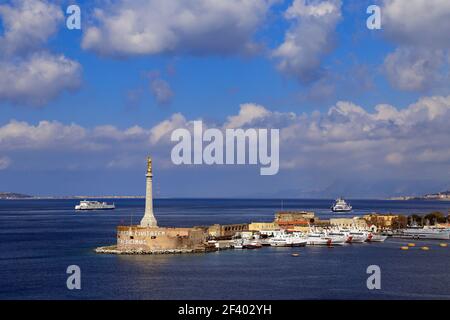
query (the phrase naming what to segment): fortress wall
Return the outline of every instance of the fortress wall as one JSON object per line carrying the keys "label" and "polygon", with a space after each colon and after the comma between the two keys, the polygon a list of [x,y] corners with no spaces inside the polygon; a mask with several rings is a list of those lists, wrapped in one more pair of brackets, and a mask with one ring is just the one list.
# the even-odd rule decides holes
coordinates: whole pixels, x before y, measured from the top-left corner
{"label": "fortress wall", "polygon": [[202,247],[205,240],[205,234],[201,229],[191,228],[168,228],[152,227],[130,226],[119,226],[117,229],[117,250],[130,251],[130,250],[139,251],[150,251],[179,250],[189,250],[198,249]]}

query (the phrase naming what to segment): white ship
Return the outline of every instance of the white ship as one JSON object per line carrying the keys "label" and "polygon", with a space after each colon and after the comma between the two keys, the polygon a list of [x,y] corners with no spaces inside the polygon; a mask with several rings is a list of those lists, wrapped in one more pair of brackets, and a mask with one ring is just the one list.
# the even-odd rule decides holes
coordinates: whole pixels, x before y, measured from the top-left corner
{"label": "white ship", "polygon": [[75,210],[110,210],[115,209],[115,204],[109,204],[105,202],[94,201],[90,201],[84,200],[85,201],[80,201],[80,204],[75,206]]}
{"label": "white ship", "polygon": [[338,198],[330,209],[334,212],[349,212],[352,210],[352,206],[346,202],[343,198]]}
{"label": "white ship", "polygon": [[367,241],[370,242],[384,242],[387,238],[387,236],[378,234],[370,233],[369,234],[368,238],[367,236]]}
{"label": "white ship", "polygon": [[423,228],[409,228],[401,230],[394,236],[404,238],[421,239],[445,240],[450,240],[450,229],[429,228],[425,227]]}
{"label": "white ship", "polygon": [[358,231],[354,230],[356,231],[350,231],[349,234],[352,238],[351,242],[354,243],[362,243],[368,240],[369,235],[367,232],[363,231]]}
{"label": "white ship", "polygon": [[345,241],[342,237],[328,236],[322,233],[319,233],[313,232],[308,234],[307,243],[309,245],[325,245],[329,246],[334,245],[341,245],[345,243]]}
{"label": "white ship", "polygon": [[292,247],[301,247],[306,245],[307,244],[307,240],[302,238],[298,236],[290,235],[284,235],[286,236],[281,236],[272,238],[268,241],[270,245],[271,246]]}

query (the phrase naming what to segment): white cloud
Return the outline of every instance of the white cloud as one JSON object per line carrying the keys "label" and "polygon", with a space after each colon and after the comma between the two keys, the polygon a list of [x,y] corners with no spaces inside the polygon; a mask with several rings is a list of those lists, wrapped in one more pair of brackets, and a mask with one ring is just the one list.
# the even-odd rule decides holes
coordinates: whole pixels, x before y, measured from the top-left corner
{"label": "white cloud", "polygon": [[400,0],[382,0],[382,20],[383,32],[389,40],[398,45],[397,49],[386,57],[383,67],[391,85],[398,89],[408,91],[436,91],[441,87],[445,87],[448,80],[448,51],[450,47],[450,33],[446,31],[450,29],[450,2],[446,0],[431,0],[427,1],[419,0],[404,1]]}
{"label": "white cloud", "polygon": [[180,112],[172,115],[170,119],[162,121],[151,129],[150,140],[153,144],[156,144],[163,140],[163,138],[166,138],[165,141],[168,142],[170,141],[169,137],[173,130],[180,128],[184,128],[188,127],[188,123],[184,116]]}
{"label": "white cloud", "polygon": [[15,104],[21,104],[39,106],[46,104],[66,90],[75,90],[81,85],[81,65],[77,62],[69,59],[62,55],[53,55],[46,53],[37,53],[23,60],[13,61],[0,61],[0,99]]}
{"label": "white cloud", "polygon": [[450,48],[450,33],[446,31],[450,30],[450,1],[446,0],[410,0],[406,1],[402,0],[384,0],[382,10],[382,19],[383,28],[390,38],[396,42],[403,45],[417,45],[435,48]]}
{"label": "white cloud", "polygon": [[255,45],[252,40],[252,36],[263,21],[268,10],[274,0],[186,0],[182,1],[134,0],[119,0],[109,4],[105,2],[105,7],[94,9],[94,19],[96,23],[87,28],[81,45],[85,48],[106,56],[125,56],[167,53],[210,54],[230,54],[241,53],[254,49]]}
{"label": "white cloud", "polygon": [[10,122],[0,128],[0,149],[7,150],[15,150],[20,149],[24,150],[28,149],[32,150],[39,149],[76,147],[78,142],[83,141],[87,135],[87,130],[80,126],[73,124],[67,125],[57,122],[42,121],[35,125],[31,125],[26,122],[19,122],[12,119]]}
{"label": "white cloud", "polygon": [[432,50],[416,48],[410,48],[400,47],[386,57],[384,63],[384,68],[390,82],[393,86],[399,89],[409,91],[421,91],[429,89],[435,86],[443,77],[442,70],[445,60],[445,53],[441,50]]}
{"label": "white cloud", "polygon": [[161,106],[170,104],[174,95],[174,93],[171,88],[170,84],[166,81],[160,78],[155,78],[150,80],[150,88],[151,92],[155,99],[158,105],[162,105]]}
{"label": "white cloud", "polygon": [[323,58],[327,54],[334,48],[335,40],[334,38],[336,26],[341,17],[341,0],[317,0],[313,1],[299,0],[294,0],[293,4],[288,8],[285,14],[286,19],[292,21],[292,27],[286,32],[284,41],[272,54],[278,61],[278,69],[285,74],[292,76],[305,83],[311,82],[318,79],[322,75],[321,63]]}
{"label": "white cloud", "polygon": [[2,170],[6,169],[10,166],[11,162],[10,158],[6,157],[0,157],[0,170]]}
{"label": "white cloud", "polygon": [[13,0],[10,5],[6,4],[0,5],[0,17],[3,23],[3,36],[0,37],[0,54],[8,54],[6,55],[21,53],[39,48],[43,46],[51,36],[57,33],[58,25],[62,23],[64,16],[60,7],[45,0]]}
{"label": "white cloud", "polygon": [[[450,130],[448,124],[450,120],[450,96],[429,96],[421,99],[403,109],[384,104],[376,106],[371,112],[351,102],[340,101],[324,113],[301,114],[274,112],[256,104],[243,104],[238,114],[229,116],[223,123],[216,124],[204,122],[205,127],[215,127],[223,130],[229,127],[280,128],[280,154],[281,174],[287,170],[295,170],[318,174],[321,181],[329,181],[333,179],[347,179],[351,177],[381,180],[396,180],[413,177],[418,180],[441,179],[450,171]],[[12,121],[0,127],[0,148],[2,155],[19,159],[32,159],[40,154],[45,158],[53,153],[58,155],[60,163],[73,162],[77,159],[86,159],[85,166],[127,169],[139,164],[148,152],[155,156],[166,168],[170,168],[170,151],[174,144],[170,139],[172,131],[179,128],[193,129],[191,120],[178,113],[150,128],[135,126],[123,129],[110,125],[87,128],[74,124],[64,124],[57,122],[42,121],[35,125],[24,122]],[[20,153],[21,157],[15,157],[16,153]],[[42,161],[35,165],[44,165]]]}
{"label": "white cloud", "polygon": [[251,103],[247,103],[240,106],[240,110],[238,115],[228,117],[228,121],[225,125],[226,128],[240,128],[246,125],[251,124],[254,120],[261,119],[272,114],[267,110],[263,106]]}
{"label": "white cloud", "polygon": [[58,4],[53,4],[46,0],[13,0],[7,4],[0,5],[0,17],[3,27],[3,33],[0,37],[0,102],[5,102],[17,105],[43,106],[60,95],[64,91],[77,89],[81,83],[81,64],[62,55],[54,54],[46,51],[45,47],[51,36],[56,34],[59,27],[63,26],[64,15]]}

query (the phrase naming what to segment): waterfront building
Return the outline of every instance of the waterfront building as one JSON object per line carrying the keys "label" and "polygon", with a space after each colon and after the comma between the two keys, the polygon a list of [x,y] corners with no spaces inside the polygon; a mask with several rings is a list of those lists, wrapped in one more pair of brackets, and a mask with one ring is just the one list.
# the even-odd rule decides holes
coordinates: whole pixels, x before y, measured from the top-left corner
{"label": "waterfront building", "polygon": [[364,215],[363,217],[366,221],[366,223],[370,226],[376,226],[378,230],[382,230],[391,229],[398,227],[398,225],[402,224],[405,222],[406,218],[405,216],[397,214],[378,214],[374,213],[372,214]]}
{"label": "waterfront building", "polygon": [[282,222],[286,222],[298,220],[306,220],[312,222],[314,222],[315,216],[314,212],[302,211],[281,211],[276,213],[275,218],[275,222],[279,223]]}
{"label": "waterfront building", "polygon": [[211,237],[217,239],[230,239],[234,236],[240,233],[245,231],[249,231],[249,224],[231,224],[225,225],[215,224],[211,226],[209,226],[207,232],[209,237]]}
{"label": "waterfront building", "polygon": [[331,218],[329,223],[333,226],[340,228],[351,229],[355,228],[357,229],[366,230],[368,227],[366,220],[360,217],[355,217],[351,218]]}
{"label": "waterfront building", "polygon": [[272,222],[254,222],[250,223],[248,228],[250,232],[251,231],[256,231],[258,232],[272,230],[279,230],[280,228],[280,226],[274,221]]}

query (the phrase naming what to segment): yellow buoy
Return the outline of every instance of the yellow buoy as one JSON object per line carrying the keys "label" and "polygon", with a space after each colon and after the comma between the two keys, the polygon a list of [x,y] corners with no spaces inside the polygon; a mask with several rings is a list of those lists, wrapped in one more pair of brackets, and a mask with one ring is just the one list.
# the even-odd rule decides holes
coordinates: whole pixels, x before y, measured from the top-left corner
{"label": "yellow buoy", "polygon": [[430,247],[424,246],[422,247],[421,248],[421,249],[426,251],[430,249],[428,248]]}
{"label": "yellow buoy", "polygon": [[408,243],[408,247],[415,247],[415,243]]}
{"label": "yellow buoy", "polygon": [[446,243],[440,243],[440,247],[448,247],[448,244]]}
{"label": "yellow buoy", "polygon": [[407,250],[410,248],[406,246],[403,246],[399,248],[402,250]]}

